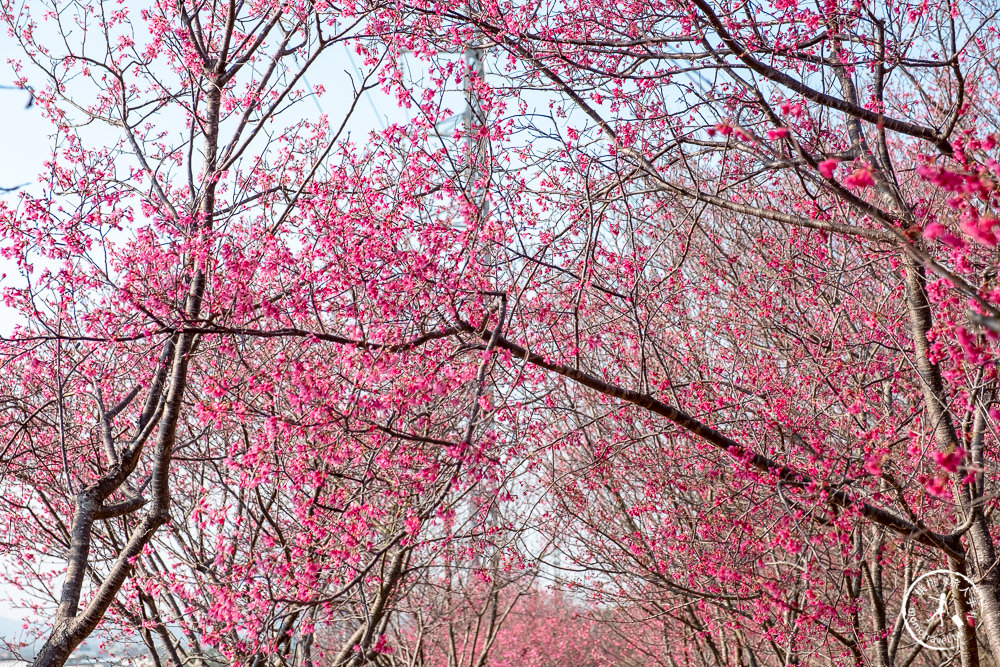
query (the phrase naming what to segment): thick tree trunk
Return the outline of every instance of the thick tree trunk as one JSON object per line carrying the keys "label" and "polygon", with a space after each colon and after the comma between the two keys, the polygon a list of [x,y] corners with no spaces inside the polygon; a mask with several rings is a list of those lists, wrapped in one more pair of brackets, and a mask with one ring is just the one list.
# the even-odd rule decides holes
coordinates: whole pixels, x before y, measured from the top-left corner
{"label": "thick tree trunk", "polygon": [[[942,451],[950,451],[960,446],[939,367],[930,360],[927,335],[934,321],[926,291],[926,280],[924,267],[908,255],[904,255],[906,297],[913,341],[916,367],[920,378],[929,423],[931,423],[936,444]],[[972,515],[971,527],[965,537],[970,544],[967,550],[967,560],[976,576],[976,588],[979,605],[978,622],[987,640],[994,662],[998,661],[996,652],[1000,645],[1000,584],[995,565],[995,552],[987,521],[979,505],[975,502],[976,492],[968,484],[957,494],[965,512]]]}
{"label": "thick tree trunk", "polygon": [[[138,433],[133,445],[121,452],[120,461],[97,483],[84,489],[78,496],[71,534],[66,581],[62,589],[56,626],[32,663],[32,667],[62,667],[72,653],[96,628],[132,570],[134,560],[139,557],[157,529],[169,520],[169,474],[178,421],[188,380],[188,368],[196,334],[180,332],[174,334],[166,344],[165,353],[170,360],[162,411],[157,418],[158,430],[152,458],[149,506],[142,519],[132,531],[128,542],[101,583],[93,599],[81,613],[77,613],[88,562],[93,524],[103,516],[112,516],[101,504],[124,484],[136,466],[143,447]],[[221,89],[212,86],[207,97],[207,117],[205,127],[206,178],[197,207],[201,217],[197,224],[210,226],[215,207],[216,177]],[[205,265],[195,264],[183,307],[187,320],[197,320],[201,312],[206,282]],[[147,431],[147,425],[140,421],[139,432]],[[154,383],[152,392],[162,391],[163,387]]]}

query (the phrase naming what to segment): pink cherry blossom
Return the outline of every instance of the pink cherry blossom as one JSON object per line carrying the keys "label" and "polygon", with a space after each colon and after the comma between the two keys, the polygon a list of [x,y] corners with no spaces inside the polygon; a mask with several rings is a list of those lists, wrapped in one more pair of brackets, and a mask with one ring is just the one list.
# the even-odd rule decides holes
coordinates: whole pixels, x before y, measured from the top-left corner
{"label": "pink cherry blossom", "polygon": [[818,168],[819,173],[825,178],[832,179],[836,170],[838,163],[838,161],[834,159],[826,159],[819,162]]}

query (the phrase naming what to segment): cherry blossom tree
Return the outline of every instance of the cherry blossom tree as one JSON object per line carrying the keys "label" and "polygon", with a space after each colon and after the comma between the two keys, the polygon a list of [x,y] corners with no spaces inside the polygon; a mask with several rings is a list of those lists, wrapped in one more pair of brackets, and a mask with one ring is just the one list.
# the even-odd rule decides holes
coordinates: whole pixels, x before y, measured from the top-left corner
{"label": "cherry blossom tree", "polygon": [[[543,3],[527,0],[460,4],[402,3],[3,4],[4,19],[26,53],[19,73],[55,129],[53,154],[38,187],[3,205],[4,252],[21,278],[4,293],[20,324],[2,343],[4,550],[20,564],[8,574],[52,620],[37,665],[60,665],[101,623],[139,636],[157,663],[542,664],[939,664],[904,629],[899,605],[921,571],[943,567],[977,582],[976,608],[953,596],[959,641],[954,657],[965,667],[995,662],[1000,640],[1000,580],[994,543],[996,356],[1000,317],[997,277],[997,11],[988,0],[867,5],[848,1]],[[339,91],[337,118],[305,111],[332,51],[345,46],[363,66]],[[358,139],[350,130],[373,87],[389,93],[410,118]],[[519,571],[547,581],[518,587]]]}
{"label": "cherry blossom tree", "polygon": [[36,97],[56,129],[55,150],[40,191],[4,206],[5,256],[15,262],[24,282],[5,290],[6,305],[20,313],[18,328],[4,342],[4,483],[9,555],[20,562],[7,579],[49,602],[53,621],[35,665],[60,664],[107,616],[140,633],[156,661],[310,659],[309,638],[317,624],[348,628],[336,663],[375,651],[394,587],[402,580],[421,523],[447,512],[449,494],[461,497],[482,466],[475,432],[486,362],[466,356],[454,360],[453,347],[436,325],[458,298],[477,298],[478,290],[447,283],[464,257],[462,231],[423,217],[448,203],[420,210],[432,184],[398,147],[410,131],[393,127],[375,144],[358,147],[344,133],[360,99],[385,74],[386,39],[380,53],[366,51],[340,120],[292,113],[310,93],[305,77],[332,47],[372,35],[368,8],[269,3],[212,5],[164,3],[133,10],[114,5],[4,5],[5,17],[29,62],[48,84]]}
{"label": "cherry blossom tree", "polygon": [[[799,659],[800,644],[825,656],[831,643],[845,660],[896,663],[904,637],[895,605],[925,559],[976,578],[981,634],[997,647],[995,557],[988,509],[996,500],[988,484],[996,310],[994,257],[995,8],[989,5],[891,5],[883,13],[844,2],[806,8],[798,3],[745,4],[732,9],[699,3],[577,8],[557,15],[523,8],[452,17],[475,25],[519,88],[550,90],[555,119],[547,136],[538,120],[513,120],[537,138],[517,154],[538,180],[524,185],[538,222],[521,209],[511,218],[519,232],[504,239],[515,307],[498,347],[509,352],[526,396],[545,396],[544,405],[511,407],[512,421],[570,458],[548,476],[556,503],[542,524],[563,535],[587,531],[570,556],[587,567],[600,558],[598,595],[622,583],[622,568],[636,572],[625,593],[633,603],[649,595],[648,586],[677,594],[675,602],[712,597],[725,609],[719,625],[747,619],[736,642],[782,640],[775,657],[783,664]],[[971,628],[963,625],[962,664],[978,664],[979,645]],[[890,553],[911,563],[883,578]],[[571,422],[552,430],[550,410]]]}

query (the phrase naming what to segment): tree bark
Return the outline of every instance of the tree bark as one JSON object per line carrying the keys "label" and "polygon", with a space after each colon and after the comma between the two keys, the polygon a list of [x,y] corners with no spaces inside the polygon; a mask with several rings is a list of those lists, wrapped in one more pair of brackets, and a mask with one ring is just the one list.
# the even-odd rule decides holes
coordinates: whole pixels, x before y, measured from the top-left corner
{"label": "tree bark", "polygon": [[[905,253],[903,259],[907,306],[910,321],[916,367],[919,375],[927,414],[937,446],[942,450],[949,451],[960,446],[938,365],[930,360],[928,334],[934,321],[926,291],[926,277],[924,267]],[[967,559],[978,576],[976,590],[979,603],[979,624],[984,630],[994,663],[997,659],[995,652],[1000,645],[1000,585],[995,566],[995,551],[985,515],[976,503],[971,485],[965,485],[957,494],[967,516],[971,514],[971,526],[967,534],[971,545],[967,552]],[[965,560],[954,564],[965,569]]]}

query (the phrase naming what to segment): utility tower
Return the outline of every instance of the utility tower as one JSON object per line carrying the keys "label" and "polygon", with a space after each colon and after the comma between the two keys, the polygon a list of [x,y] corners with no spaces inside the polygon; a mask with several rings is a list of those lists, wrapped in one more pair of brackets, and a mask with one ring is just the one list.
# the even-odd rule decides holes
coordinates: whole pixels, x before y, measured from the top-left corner
{"label": "utility tower", "polygon": [[[466,99],[465,117],[466,157],[468,168],[465,189],[466,197],[474,204],[475,213],[469,222],[479,228],[487,222],[490,212],[488,191],[491,166],[491,150],[489,137],[481,131],[489,125],[474,83],[485,79],[484,49],[471,41],[466,48],[464,55],[466,70],[464,78],[464,91]],[[495,252],[490,241],[483,242],[477,238],[474,242],[475,253],[480,265],[486,267],[491,274],[495,272]],[[488,557],[484,554],[476,558],[478,567],[488,567],[495,578],[499,571],[499,552],[495,551]],[[486,518],[485,527],[494,528],[500,520],[494,500]],[[467,6],[470,19],[476,15],[478,8],[478,0],[469,0]],[[495,284],[497,276],[491,276],[490,282]],[[485,396],[490,399],[491,393],[487,389]]]}
{"label": "utility tower", "polygon": [[[478,224],[488,216],[489,208],[485,181],[489,175],[487,170],[490,154],[489,138],[480,136],[481,129],[487,126],[485,114],[474,85],[474,80],[483,80],[485,76],[485,68],[483,58],[483,49],[471,42],[466,48],[464,56],[466,68],[464,79],[464,90],[466,99],[465,120],[465,129],[467,140],[468,180],[466,184],[466,194],[475,205],[477,212],[475,223]],[[470,2],[468,8],[471,17],[476,8],[476,2]]]}

